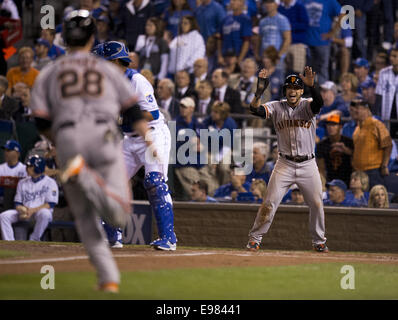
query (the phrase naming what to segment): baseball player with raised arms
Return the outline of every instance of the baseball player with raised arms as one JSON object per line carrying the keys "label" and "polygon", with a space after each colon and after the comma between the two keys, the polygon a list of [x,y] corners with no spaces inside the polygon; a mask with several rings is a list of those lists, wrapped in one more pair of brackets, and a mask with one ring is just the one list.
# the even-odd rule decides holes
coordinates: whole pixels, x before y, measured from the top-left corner
{"label": "baseball player with raised arms", "polygon": [[28,240],[39,241],[48,225],[52,220],[52,215],[53,209],[58,202],[58,197],[59,193],[58,186],[55,180],[45,175],[44,176],[45,166],[45,159],[37,155],[29,156],[26,167],[29,176],[19,181],[17,187],[17,191],[14,199],[15,209],[8,210],[0,214],[0,224],[3,240],[11,241],[15,240],[12,224],[20,220],[26,220],[34,218],[36,222],[32,233]]}
{"label": "baseball player with raised arms", "polygon": [[[315,158],[316,116],[323,104],[319,89],[314,85],[315,73],[312,68],[307,66],[303,75],[290,75],[286,77],[283,89],[284,94],[286,98],[279,101],[273,101],[260,105],[260,98],[269,83],[268,70],[262,69],[259,74],[257,90],[249,108],[253,114],[265,119],[271,118],[276,132],[279,156],[272,172],[263,202],[259,209],[253,226],[249,233],[248,249],[252,251],[259,250],[263,235],[267,233],[270,227],[277,209],[283,197],[291,186],[295,184],[299,187],[310,210],[309,227],[314,250],[318,252],[329,252],[326,245],[324,213],[322,197],[322,184]],[[302,98],[305,84],[309,87],[312,99]]]}
{"label": "baseball player with raised arms", "polygon": [[139,108],[135,106],[136,99],[131,91],[130,85],[118,68],[90,53],[95,39],[96,28],[94,19],[87,10],[76,10],[69,13],[63,22],[63,37],[68,49],[68,54],[59,58],[52,64],[44,68],[36,80],[32,92],[31,107],[39,131],[54,142],[57,152],[57,160],[61,170],[60,179],[63,184],[66,197],[74,217],[79,236],[97,272],[99,290],[110,292],[119,292],[120,274],[112,253],[106,242],[106,236],[101,223],[101,219],[115,227],[124,227],[131,214],[131,195],[121,148],[121,137],[117,123],[121,111],[130,119],[133,127],[144,137],[149,129]]}
{"label": "baseball player with raised arms", "polygon": [[[123,117],[122,129],[124,133],[123,146],[123,152],[127,170],[128,178],[131,179],[143,165],[145,169],[144,187],[147,191],[148,197],[150,203],[156,219],[158,230],[159,238],[152,242],[150,245],[159,250],[172,251],[176,250],[176,244],[177,240],[174,231],[174,216],[171,198],[167,184],[168,168],[168,164],[171,145],[171,137],[169,129],[162,114],[159,109],[154,93],[153,87],[146,78],[135,70],[127,67],[131,61],[128,55],[128,50],[123,43],[115,41],[104,42],[102,48],[98,46],[94,49],[95,53],[116,64],[124,73],[130,82],[132,92],[137,98],[137,103],[144,115],[150,129],[149,135],[145,139],[131,129],[130,122],[128,118]],[[112,232],[107,229],[108,235],[112,236]],[[156,157],[151,157],[153,153]]]}

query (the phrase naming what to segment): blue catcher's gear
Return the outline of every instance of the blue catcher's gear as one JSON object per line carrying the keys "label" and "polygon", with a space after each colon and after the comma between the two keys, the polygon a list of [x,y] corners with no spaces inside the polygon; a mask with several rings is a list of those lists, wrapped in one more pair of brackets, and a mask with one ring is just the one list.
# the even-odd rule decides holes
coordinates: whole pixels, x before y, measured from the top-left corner
{"label": "blue catcher's gear", "polygon": [[168,187],[161,172],[148,172],[144,179],[144,187],[147,191],[149,200],[156,219],[160,239],[154,242],[153,245],[158,248],[164,250],[175,250],[177,240],[174,231],[174,215],[171,203],[168,198],[170,199]]}
{"label": "blue catcher's gear", "polygon": [[29,167],[29,166],[33,166],[34,167],[34,171],[36,174],[40,174],[44,172],[46,163],[44,158],[43,158],[38,155],[33,155],[28,158],[26,165]]}
{"label": "blue catcher's gear", "polygon": [[104,58],[107,60],[114,60],[119,59],[127,63],[131,63],[131,59],[129,57],[129,52],[125,45],[123,43],[115,41],[108,41],[110,42],[106,42],[103,44]]}
{"label": "blue catcher's gear", "polygon": [[97,45],[93,48],[92,49],[92,53],[100,57],[104,57],[104,48],[103,50],[104,45],[105,44],[101,43]]}

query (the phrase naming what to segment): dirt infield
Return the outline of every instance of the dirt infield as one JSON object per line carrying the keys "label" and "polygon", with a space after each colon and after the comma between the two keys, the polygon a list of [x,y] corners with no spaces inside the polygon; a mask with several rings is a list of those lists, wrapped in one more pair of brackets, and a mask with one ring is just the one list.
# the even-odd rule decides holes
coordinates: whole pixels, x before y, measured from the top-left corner
{"label": "dirt infield", "polygon": [[[130,245],[120,249],[112,249],[121,270],[126,271],[187,268],[243,267],[258,266],[272,266],[293,265],[315,263],[348,262],[379,264],[389,264],[398,265],[398,254],[372,254],[332,252],[325,254],[308,251],[272,251],[262,250],[254,253],[243,250],[236,250],[192,248],[183,247],[174,252],[156,251],[147,246],[134,246]],[[59,271],[94,271],[81,244],[44,243],[18,242],[8,242],[0,241],[0,250],[18,252],[18,257],[6,257],[0,260],[0,274],[16,274],[36,272],[41,265],[50,263]]]}

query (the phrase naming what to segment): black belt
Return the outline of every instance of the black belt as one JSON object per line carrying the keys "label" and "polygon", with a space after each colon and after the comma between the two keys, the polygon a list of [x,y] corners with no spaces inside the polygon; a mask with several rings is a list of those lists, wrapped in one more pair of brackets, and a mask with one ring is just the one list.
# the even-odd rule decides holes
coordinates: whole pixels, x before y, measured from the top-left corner
{"label": "black belt", "polygon": [[[58,130],[70,127],[74,127],[75,126],[75,122],[73,121],[67,121],[58,126]],[[97,124],[102,124],[107,123],[110,121],[106,119],[96,119],[95,122]]]}
{"label": "black belt", "polygon": [[280,156],[288,160],[293,161],[299,163],[309,160],[313,159],[315,156],[314,154],[299,156],[293,156],[285,155],[281,153],[279,153]]}

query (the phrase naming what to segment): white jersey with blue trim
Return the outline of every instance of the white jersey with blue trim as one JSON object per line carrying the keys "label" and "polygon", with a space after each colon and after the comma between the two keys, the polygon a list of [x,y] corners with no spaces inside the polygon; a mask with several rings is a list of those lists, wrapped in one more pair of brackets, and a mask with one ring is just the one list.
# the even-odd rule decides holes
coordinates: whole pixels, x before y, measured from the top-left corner
{"label": "white jersey with blue trim", "polygon": [[45,175],[44,175],[36,179],[31,178],[33,177],[28,177],[19,181],[16,194],[13,202],[20,203],[29,208],[34,208],[42,205],[46,203],[53,204],[58,204],[58,197],[59,193],[58,186],[55,180]]}
{"label": "white jersey with blue trim", "polygon": [[156,100],[153,87],[147,79],[141,74],[137,71],[133,69],[126,69],[125,76],[129,79],[133,89],[134,96],[138,99],[137,103],[142,111],[146,111],[148,112],[157,114],[158,118],[147,123],[151,126],[159,124],[164,124],[165,120],[162,113],[159,111],[159,107]]}

